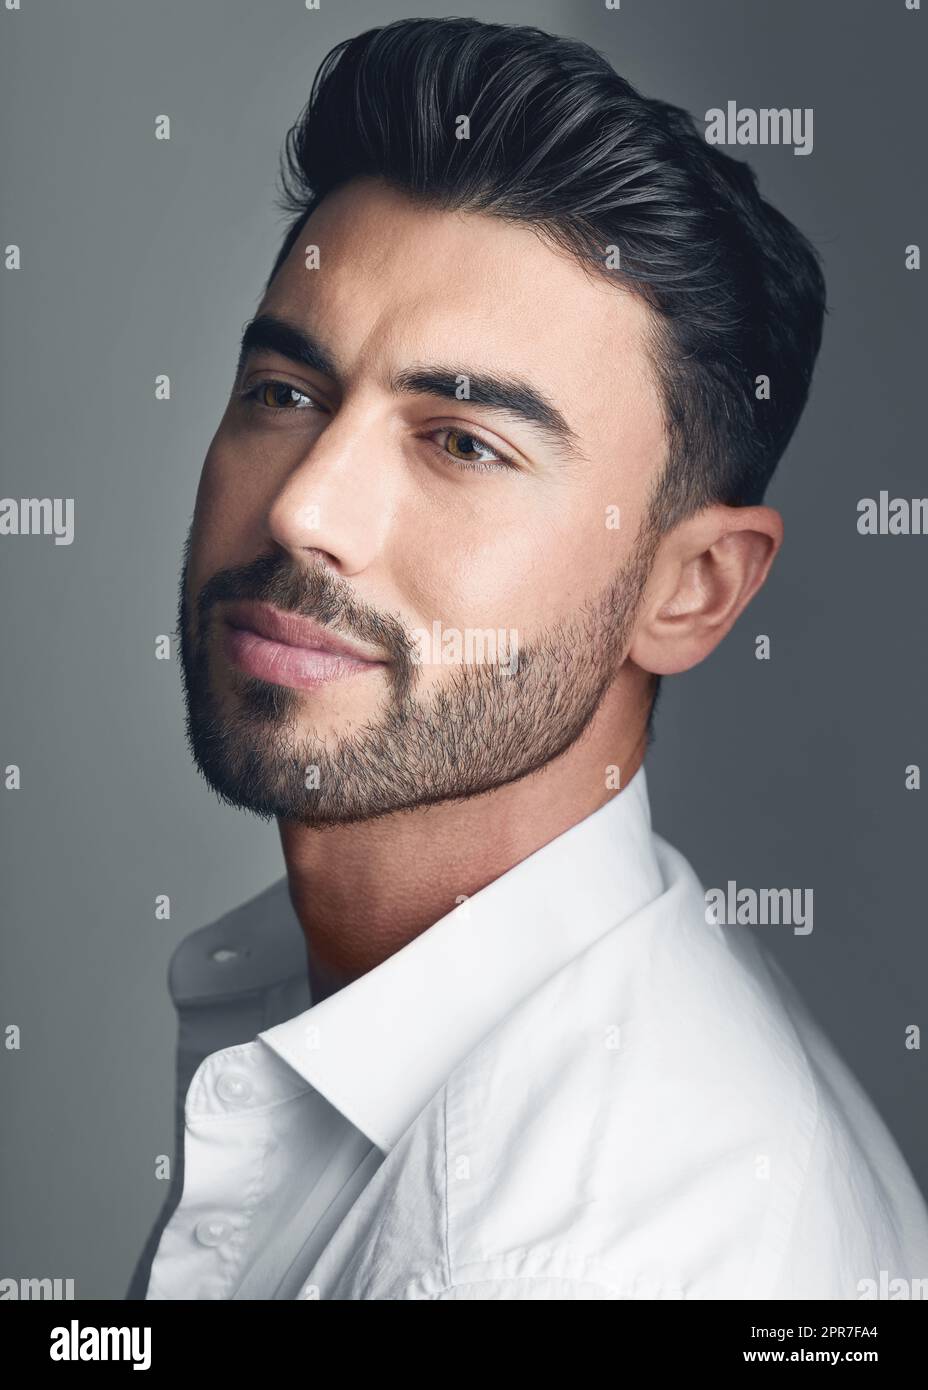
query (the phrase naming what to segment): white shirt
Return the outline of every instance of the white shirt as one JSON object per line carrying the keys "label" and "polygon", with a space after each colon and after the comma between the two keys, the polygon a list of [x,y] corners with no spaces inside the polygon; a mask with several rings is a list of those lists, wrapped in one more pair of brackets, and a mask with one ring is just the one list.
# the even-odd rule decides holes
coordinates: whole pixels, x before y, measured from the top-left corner
{"label": "white shirt", "polygon": [[256,898],[180,942],[171,961],[170,986],[179,1017],[178,1128],[185,1159],[127,1296],[151,1299],[692,1299],[861,1298],[862,1280],[928,1278],[928,1211],[905,1162],[874,1107],[808,1015],[779,966],[756,945],[755,928],[708,923],[703,887],[682,855],[652,832],[644,767],[614,799],[476,894],[367,974],[313,1005],[308,992],[305,945],[283,878]]}

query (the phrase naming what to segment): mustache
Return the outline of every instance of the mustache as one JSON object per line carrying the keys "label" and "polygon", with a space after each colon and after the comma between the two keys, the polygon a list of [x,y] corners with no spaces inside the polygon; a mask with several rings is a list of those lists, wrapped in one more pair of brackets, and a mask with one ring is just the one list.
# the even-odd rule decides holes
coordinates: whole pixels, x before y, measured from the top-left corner
{"label": "mustache", "polygon": [[202,586],[197,597],[198,630],[202,638],[216,603],[235,600],[265,601],[285,612],[307,617],[359,641],[382,649],[396,668],[395,674],[403,685],[408,685],[414,666],[415,642],[395,617],[381,613],[355,596],[349,583],[319,564],[306,569],[293,565],[283,554],[258,557],[250,562],[218,571]]}

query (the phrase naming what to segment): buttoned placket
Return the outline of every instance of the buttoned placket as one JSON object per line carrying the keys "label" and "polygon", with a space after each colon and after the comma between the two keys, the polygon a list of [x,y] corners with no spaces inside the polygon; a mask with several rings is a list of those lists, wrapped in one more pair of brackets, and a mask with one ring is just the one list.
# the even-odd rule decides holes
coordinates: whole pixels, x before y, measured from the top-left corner
{"label": "buttoned placket", "polygon": [[192,1251],[197,1261],[196,1273],[185,1279],[185,1297],[222,1299],[230,1297],[249,1255],[249,1237],[256,1211],[267,1195],[267,1160],[274,1142],[269,1117],[273,1105],[306,1088],[295,1076],[291,1085],[276,1072],[261,1043],[253,1042],[215,1052],[203,1061],[193,1076],[185,1107],[184,1196],[165,1235],[166,1275],[169,1279],[174,1261],[188,1263]]}

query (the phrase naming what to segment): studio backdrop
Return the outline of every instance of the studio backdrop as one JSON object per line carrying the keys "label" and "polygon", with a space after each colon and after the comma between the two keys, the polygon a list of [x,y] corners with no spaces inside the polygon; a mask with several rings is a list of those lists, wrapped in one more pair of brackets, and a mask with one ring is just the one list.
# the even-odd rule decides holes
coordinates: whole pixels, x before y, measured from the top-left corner
{"label": "studio backdrop", "polygon": [[[176,1021],[165,979],[172,950],[183,937],[277,880],[283,871],[277,830],[219,803],[195,771],[185,740],[175,625],[178,576],[201,463],[228,397],[242,325],[254,312],[285,226],[275,200],[281,140],[306,101],[317,64],[339,40],[399,17],[457,15],[534,25],[592,43],[638,88],[727,127],[740,110],[789,109],[796,118],[791,140],[730,149],[756,169],[762,191],[819,249],[829,290],[825,336],[809,404],[766,499],[783,514],[786,538],[768,583],[715,654],[687,674],[664,680],[647,767],[655,828],[690,859],[705,884],[797,885],[814,908],[806,924],[755,926],[874,1100],[923,1188],[928,1184],[925,1027],[928,936],[925,929],[926,579],[924,424],[924,114],[925,14],[902,0],[503,0],[471,4],[277,0],[21,0],[0,10],[2,142],[2,481],[2,679],[0,738],[2,841],[2,1144],[0,1277],[72,1278],[77,1298],[121,1298],[167,1189],[161,1156],[173,1157],[173,1076]],[[25,499],[50,500],[31,528]]]}

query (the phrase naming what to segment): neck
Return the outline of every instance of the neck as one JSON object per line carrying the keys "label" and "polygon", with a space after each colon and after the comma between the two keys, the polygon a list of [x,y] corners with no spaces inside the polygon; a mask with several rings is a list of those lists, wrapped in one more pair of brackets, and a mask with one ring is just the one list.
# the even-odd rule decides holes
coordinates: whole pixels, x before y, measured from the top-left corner
{"label": "neck", "polygon": [[607,783],[607,767],[619,766],[621,788],[627,784],[643,762],[646,738],[642,720],[624,739],[615,733],[617,722],[602,705],[581,740],[544,768],[504,787],[461,801],[423,807],[364,822],[318,829],[281,819],[278,824],[286,866],[290,898],[305,936],[313,999],[318,1000],[372,969],[452,910],[461,899],[474,894],[621,792]]}

